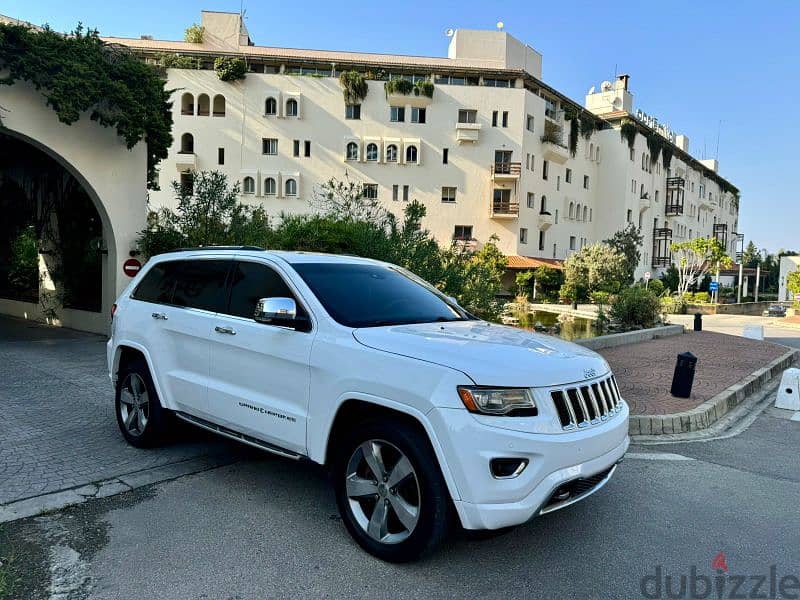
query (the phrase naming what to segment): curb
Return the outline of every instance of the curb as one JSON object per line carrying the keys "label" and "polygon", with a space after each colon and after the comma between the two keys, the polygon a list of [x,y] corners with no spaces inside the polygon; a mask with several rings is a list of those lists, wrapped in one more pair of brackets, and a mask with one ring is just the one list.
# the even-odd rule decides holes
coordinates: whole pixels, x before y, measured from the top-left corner
{"label": "curb", "polygon": [[748,397],[767,387],[769,383],[786,369],[800,360],[800,350],[791,350],[763,367],[694,408],[688,411],[663,415],[630,415],[629,420],[629,434],[633,436],[653,436],[677,434],[705,430],[738,406]]}
{"label": "curb", "polygon": [[573,340],[574,343],[593,350],[597,350],[615,347],[623,345],[637,343],[679,335],[683,334],[685,330],[683,325],[667,325],[664,326],[619,333],[609,334],[592,338]]}

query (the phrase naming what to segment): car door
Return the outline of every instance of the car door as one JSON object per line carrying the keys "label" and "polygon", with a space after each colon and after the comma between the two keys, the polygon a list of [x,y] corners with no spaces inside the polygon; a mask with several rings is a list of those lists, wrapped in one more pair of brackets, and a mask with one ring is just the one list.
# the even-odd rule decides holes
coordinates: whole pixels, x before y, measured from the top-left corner
{"label": "car door", "polygon": [[209,409],[215,422],[297,453],[306,453],[306,432],[309,390],[310,356],[314,333],[256,322],[253,317],[258,299],[269,297],[291,297],[297,302],[298,315],[308,315],[294,290],[273,265],[262,262],[240,260],[232,269],[229,278],[229,296],[227,304],[216,317],[211,337],[211,375],[209,381]]}
{"label": "car door", "polygon": [[149,316],[140,320],[142,331],[136,332],[150,353],[152,374],[158,383],[163,403],[170,408],[200,416],[207,415],[207,382],[209,374],[210,356],[209,340],[217,310],[226,299],[226,280],[232,261],[210,257],[198,259],[170,261],[157,264],[151,269],[131,296],[132,300],[148,303],[144,309]]}

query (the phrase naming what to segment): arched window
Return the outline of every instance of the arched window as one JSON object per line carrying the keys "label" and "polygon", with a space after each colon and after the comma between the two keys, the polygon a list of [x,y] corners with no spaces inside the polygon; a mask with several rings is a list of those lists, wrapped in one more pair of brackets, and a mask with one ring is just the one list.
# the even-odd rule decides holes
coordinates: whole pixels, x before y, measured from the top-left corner
{"label": "arched window", "polygon": [[642,184],[640,184],[640,198],[644,197],[645,192],[644,189],[644,185]]}
{"label": "arched window", "polygon": [[213,116],[225,116],[226,108],[226,104],[225,97],[221,95],[216,95],[213,100]]}
{"label": "arched window", "polygon": [[194,154],[194,144],[193,135],[189,133],[184,133],[181,137],[181,146],[180,153],[185,154]]}
{"label": "arched window", "polygon": [[541,203],[540,214],[546,214],[547,212],[547,201],[546,196],[542,195],[541,199]]}
{"label": "arched window", "polygon": [[192,94],[187,92],[182,95],[181,100],[181,115],[194,115],[194,98]]}
{"label": "arched window", "polygon": [[378,161],[378,148],[377,144],[373,143],[368,143],[366,150],[366,161]]}
{"label": "arched window", "polygon": [[298,103],[296,99],[291,98],[286,101],[286,117],[298,117]]}
{"label": "arched window", "polygon": [[386,162],[397,162],[398,158],[398,147],[394,144],[389,144],[386,149]]}
{"label": "arched window", "polygon": [[417,163],[418,159],[418,151],[416,146],[411,145],[406,148],[406,163]]}
{"label": "arched window", "polygon": [[575,217],[576,220],[580,221],[581,219],[581,206],[578,202],[578,204],[576,204]]}
{"label": "arched window", "polygon": [[349,142],[346,147],[346,160],[358,160],[358,144],[354,142]]}
{"label": "arched window", "polygon": [[297,196],[297,184],[295,179],[286,179],[285,186],[285,196]]}
{"label": "arched window", "polygon": [[251,177],[248,176],[243,179],[243,194],[255,194],[255,180]]}
{"label": "arched window", "polygon": [[264,194],[267,195],[272,196],[276,195],[277,188],[276,187],[276,181],[273,177],[269,177],[265,179],[264,186]]}
{"label": "arched window", "polygon": [[659,192],[660,191],[656,190],[654,195],[655,201],[656,202],[660,201],[659,200]]}
{"label": "arched window", "polygon": [[599,163],[600,149],[599,145],[598,145],[595,150],[595,161],[598,161]]}
{"label": "arched window", "polygon": [[593,218],[593,209],[590,209],[589,212],[589,221],[591,222]]}
{"label": "arched window", "polygon": [[647,154],[643,153],[642,154],[641,164],[642,170],[646,170],[646,155]]}
{"label": "arched window", "polygon": [[277,100],[273,97],[268,97],[265,102],[265,115],[277,115]]}
{"label": "arched window", "polygon": [[591,143],[589,149],[589,159],[592,160],[593,160],[594,156],[594,145],[595,144]]}
{"label": "arched window", "polygon": [[574,203],[570,201],[568,216],[569,214],[569,219],[574,219],[575,209]]}
{"label": "arched window", "polygon": [[210,100],[208,94],[200,94],[197,99],[197,116],[210,116]]}
{"label": "arched window", "polygon": [[588,219],[588,207],[584,206],[583,209],[583,221],[587,221]]}

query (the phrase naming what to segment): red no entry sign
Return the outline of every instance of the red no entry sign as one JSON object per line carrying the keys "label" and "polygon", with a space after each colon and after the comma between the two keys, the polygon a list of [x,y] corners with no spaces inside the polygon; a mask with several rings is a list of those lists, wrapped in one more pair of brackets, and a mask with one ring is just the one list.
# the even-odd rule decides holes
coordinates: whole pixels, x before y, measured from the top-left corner
{"label": "red no entry sign", "polygon": [[134,258],[131,258],[126,260],[123,264],[123,271],[127,276],[131,277],[135,277],[141,269],[142,265],[140,261]]}

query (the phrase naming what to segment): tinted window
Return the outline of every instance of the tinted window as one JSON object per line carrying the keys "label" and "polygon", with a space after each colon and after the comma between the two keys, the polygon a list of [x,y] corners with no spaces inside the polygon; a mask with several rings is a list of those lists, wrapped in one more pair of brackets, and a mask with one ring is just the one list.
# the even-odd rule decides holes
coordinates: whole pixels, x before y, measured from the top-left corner
{"label": "tinted window", "polygon": [[171,303],[175,280],[174,276],[175,268],[175,262],[166,262],[157,264],[150,269],[139,284],[132,295],[133,298],[142,301],[166,304]]}
{"label": "tinted window", "polygon": [[177,267],[175,274],[175,286],[171,303],[177,306],[202,309],[215,312],[219,311],[224,294],[227,273],[230,265],[229,261],[211,260],[193,260],[176,263]]}
{"label": "tinted window", "polygon": [[[235,267],[231,275],[231,290],[227,314],[253,319],[257,303],[261,298],[276,297],[283,297],[294,298],[294,295],[281,277],[271,268],[262,264],[246,262],[240,262]],[[302,309],[298,305],[298,316],[303,314]]]}
{"label": "tinted window", "polygon": [[292,265],[308,285],[328,312],[337,322],[350,327],[364,327],[445,321],[465,320],[471,318],[463,309],[451,304],[441,295],[412,275],[396,267],[364,264],[300,263]]}

